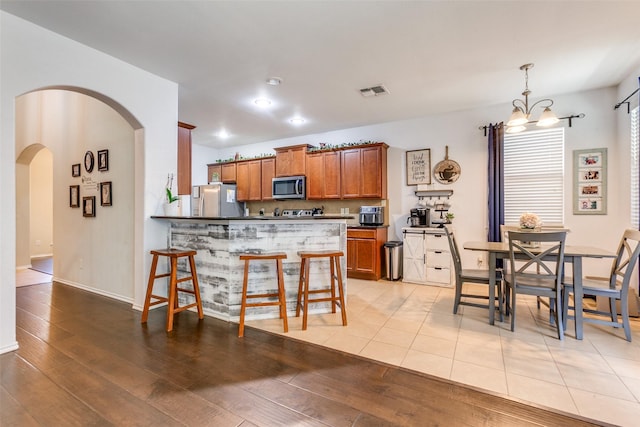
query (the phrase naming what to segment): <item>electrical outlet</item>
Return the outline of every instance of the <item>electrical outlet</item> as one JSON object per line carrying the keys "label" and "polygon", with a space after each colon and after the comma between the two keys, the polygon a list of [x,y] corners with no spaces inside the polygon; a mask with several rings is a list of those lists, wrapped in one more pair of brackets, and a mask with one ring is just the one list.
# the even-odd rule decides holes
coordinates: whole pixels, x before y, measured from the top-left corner
{"label": "electrical outlet", "polygon": [[36,246],[40,246],[41,244],[41,240],[35,240],[35,244]]}
{"label": "electrical outlet", "polygon": [[79,258],[79,269],[82,270],[83,268],[83,258]]}

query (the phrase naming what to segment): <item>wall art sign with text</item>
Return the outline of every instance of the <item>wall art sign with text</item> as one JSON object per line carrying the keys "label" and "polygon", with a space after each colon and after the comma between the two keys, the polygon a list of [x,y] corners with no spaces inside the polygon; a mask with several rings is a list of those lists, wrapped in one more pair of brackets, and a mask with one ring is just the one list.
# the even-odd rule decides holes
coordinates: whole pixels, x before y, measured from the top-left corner
{"label": "wall art sign with text", "polygon": [[422,150],[414,150],[406,152],[407,185],[431,184],[431,166],[430,149],[424,149]]}
{"label": "wall art sign with text", "polygon": [[596,214],[601,215],[607,213],[607,148],[595,148],[597,149],[573,150],[574,170],[574,176],[573,213],[583,215]]}

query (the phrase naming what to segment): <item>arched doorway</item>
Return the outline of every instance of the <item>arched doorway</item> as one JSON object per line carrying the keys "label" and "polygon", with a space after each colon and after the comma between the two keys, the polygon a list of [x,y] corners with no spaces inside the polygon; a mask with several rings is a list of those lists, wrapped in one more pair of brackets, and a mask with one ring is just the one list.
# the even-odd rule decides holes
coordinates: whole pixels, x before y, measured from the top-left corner
{"label": "arched doorway", "polygon": [[53,231],[53,153],[42,144],[33,144],[22,151],[16,161],[16,228],[16,286],[24,286],[51,282],[52,275]]}
{"label": "arched doorway", "polygon": [[[30,163],[40,150],[46,149],[52,153],[52,242],[55,249],[55,280],[64,283],[128,302],[134,302],[134,264],[135,146],[138,130],[132,126],[130,114],[123,114],[110,103],[98,98],[95,93],[81,93],[79,89],[57,88],[36,91],[25,94],[16,99],[16,152],[21,153],[16,164],[16,266],[29,264],[30,252],[29,202],[28,173]],[[100,189],[103,184],[111,185],[112,199],[110,204],[101,203]],[[72,186],[77,190],[79,205],[69,203]],[[98,157],[108,155],[108,164],[106,168],[98,166]],[[84,160],[90,156],[95,159],[95,167],[87,168]],[[90,214],[83,208],[83,203],[89,199],[92,207]]]}

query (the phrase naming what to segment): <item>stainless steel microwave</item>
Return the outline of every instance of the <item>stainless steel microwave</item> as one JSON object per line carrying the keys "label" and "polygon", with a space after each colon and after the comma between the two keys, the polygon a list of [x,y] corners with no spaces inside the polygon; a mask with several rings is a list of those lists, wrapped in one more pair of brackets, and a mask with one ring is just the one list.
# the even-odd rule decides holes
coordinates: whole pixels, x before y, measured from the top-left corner
{"label": "stainless steel microwave", "polygon": [[278,177],[272,179],[272,197],[275,199],[306,199],[306,180],[305,176],[293,176],[289,177]]}

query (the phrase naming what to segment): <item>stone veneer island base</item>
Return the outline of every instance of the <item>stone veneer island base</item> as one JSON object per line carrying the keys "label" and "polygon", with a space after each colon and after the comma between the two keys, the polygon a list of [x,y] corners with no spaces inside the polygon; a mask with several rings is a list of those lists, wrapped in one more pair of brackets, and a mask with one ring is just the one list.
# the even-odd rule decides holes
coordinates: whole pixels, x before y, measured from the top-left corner
{"label": "stone veneer island base", "polygon": [[[349,217],[338,216],[333,217],[308,217],[292,219],[281,217],[268,217],[253,219],[247,217],[219,219],[194,217],[151,217],[169,222],[169,242],[172,247],[196,250],[196,266],[204,312],[208,315],[228,321],[238,321],[241,302],[244,262],[239,260],[240,253],[286,252],[288,258],[282,261],[288,314],[295,317],[300,269],[300,260],[297,251],[328,250],[342,250],[345,255],[341,260],[341,272],[346,294],[347,283],[346,270],[346,221]],[[247,293],[277,293],[276,265],[274,261],[251,261]],[[311,262],[310,289],[329,288],[330,281],[329,260],[323,260]],[[267,306],[248,309],[244,319],[279,318],[278,307]],[[316,303],[309,309],[310,313],[326,313],[331,311],[329,303]],[[181,263],[178,267],[180,277],[188,274],[187,263]],[[190,302],[191,295],[181,295],[181,302]],[[183,286],[188,287],[191,282],[183,282]]]}

